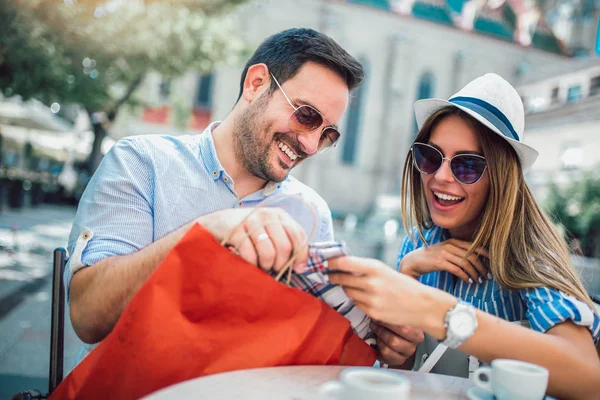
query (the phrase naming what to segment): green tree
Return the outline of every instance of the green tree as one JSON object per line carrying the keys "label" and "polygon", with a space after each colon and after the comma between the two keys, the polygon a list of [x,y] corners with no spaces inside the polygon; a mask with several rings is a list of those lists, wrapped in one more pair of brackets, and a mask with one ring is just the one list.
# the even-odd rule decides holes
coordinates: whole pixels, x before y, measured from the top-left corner
{"label": "green tree", "polygon": [[578,239],[585,255],[591,257],[600,257],[600,174],[590,172],[583,175],[583,178],[563,188],[559,188],[556,184],[551,184],[549,195],[546,202],[548,211],[552,217],[566,229],[567,239]]}
{"label": "green tree", "polygon": [[189,70],[210,71],[216,62],[232,63],[245,51],[244,43],[236,33],[236,28],[229,14],[233,8],[247,0],[4,0],[0,0],[0,89],[5,96],[20,95],[23,99],[36,98],[47,104],[54,102],[81,105],[90,116],[95,137],[92,153],[89,160],[89,168],[92,173],[100,161],[100,146],[107,133],[107,128],[115,119],[122,106],[134,102],[133,94],[148,72],[155,71],[169,77],[175,77]]}

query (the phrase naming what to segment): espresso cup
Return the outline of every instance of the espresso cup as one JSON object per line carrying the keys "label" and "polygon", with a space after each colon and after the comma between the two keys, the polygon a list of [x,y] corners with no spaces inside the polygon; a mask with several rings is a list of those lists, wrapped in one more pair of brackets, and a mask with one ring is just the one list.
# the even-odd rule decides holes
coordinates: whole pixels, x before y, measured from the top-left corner
{"label": "espresso cup", "polygon": [[339,381],[330,381],[323,384],[319,387],[319,394],[321,399],[365,400],[369,399],[388,400],[409,400],[411,384],[409,379],[397,372],[375,368],[365,367],[352,367],[344,370],[340,375]]}
{"label": "espresso cup", "polygon": [[475,371],[473,378],[477,386],[495,395],[498,400],[540,400],[544,399],[548,382],[548,370],[535,364],[516,360],[502,359],[497,359],[491,362],[491,367],[484,366]]}

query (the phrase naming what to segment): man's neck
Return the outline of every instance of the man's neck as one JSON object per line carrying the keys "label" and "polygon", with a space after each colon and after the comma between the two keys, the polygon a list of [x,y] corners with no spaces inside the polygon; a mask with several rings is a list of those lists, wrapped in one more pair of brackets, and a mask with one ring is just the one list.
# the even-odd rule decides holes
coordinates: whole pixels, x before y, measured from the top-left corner
{"label": "man's neck", "polygon": [[267,182],[255,176],[246,170],[242,164],[238,160],[234,151],[233,137],[234,133],[233,126],[233,113],[230,113],[224,121],[212,130],[213,139],[217,157],[224,169],[231,178],[235,184],[235,191],[238,197],[241,199],[263,188]]}

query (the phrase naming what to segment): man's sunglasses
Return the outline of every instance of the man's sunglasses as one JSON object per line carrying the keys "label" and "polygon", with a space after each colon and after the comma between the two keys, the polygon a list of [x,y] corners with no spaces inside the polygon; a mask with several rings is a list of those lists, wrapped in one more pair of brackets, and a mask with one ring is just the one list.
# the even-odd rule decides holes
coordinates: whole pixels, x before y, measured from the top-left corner
{"label": "man's sunglasses", "polygon": [[326,119],[317,109],[309,105],[301,105],[298,107],[294,106],[285,92],[273,74],[271,73],[273,79],[290,105],[294,110],[289,119],[289,129],[293,132],[300,134],[309,133],[314,131],[318,128],[323,125],[324,121],[328,123],[322,130],[317,152],[322,153],[334,146],[335,147],[341,136],[339,132],[331,122]]}
{"label": "man's sunglasses", "polygon": [[445,158],[441,152],[436,148],[428,144],[420,143],[417,142],[413,144],[411,149],[414,167],[422,174],[432,174],[438,171],[445,160],[449,160],[451,172],[456,180],[460,183],[466,185],[474,184],[480,180],[487,167],[485,157],[472,154],[460,154],[450,158]]}

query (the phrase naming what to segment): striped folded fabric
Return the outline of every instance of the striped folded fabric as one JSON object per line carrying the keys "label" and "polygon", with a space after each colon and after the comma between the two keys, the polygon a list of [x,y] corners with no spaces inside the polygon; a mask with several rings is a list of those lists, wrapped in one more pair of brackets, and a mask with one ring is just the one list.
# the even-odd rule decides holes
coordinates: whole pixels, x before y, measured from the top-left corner
{"label": "striped folded fabric", "polygon": [[309,244],[307,266],[301,274],[293,273],[290,282],[291,286],[306,292],[320,299],[333,308],[349,320],[355,333],[373,347],[376,342],[376,336],[370,328],[370,318],[356,306],[352,300],[345,293],[340,286],[329,283],[328,275],[329,273],[327,260],[336,257],[348,255],[349,251],[345,243],[332,241],[330,242],[318,242]]}

